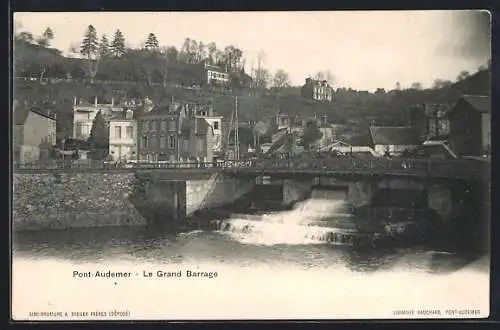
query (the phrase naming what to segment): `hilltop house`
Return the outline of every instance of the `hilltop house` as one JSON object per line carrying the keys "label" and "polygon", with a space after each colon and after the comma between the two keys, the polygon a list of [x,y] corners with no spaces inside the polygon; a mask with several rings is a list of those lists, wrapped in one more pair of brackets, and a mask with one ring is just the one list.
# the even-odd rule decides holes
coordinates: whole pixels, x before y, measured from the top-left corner
{"label": "hilltop house", "polygon": [[469,95],[464,95],[457,103],[449,114],[450,120],[450,129],[449,140],[450,146],[455,153],[460,156],[478,156],[490,153],[491,147],[491,105],[489,96]]}
{"label": "hilltop house", "polygon": [[380,127],[370,126],[370,132],[371,138],[373,142],[375,153],[386,155],[393,155],[397,156],[410,151],[416,148],[420,145],[414,131],[408,127]]}
{"label": "hilltop house", "polygon": [[302,87],[301,90],[302,97],[319,101],[326,101],[331,102],[333,99],[333,89],[326,80],[321,81],[317,80],[314,80],[310,78],[306,78],[305,83]]}
{"label": "hilltop house", "polygon": [[14,155],[14,161],[21,164],[35,162],[44,158],[48,158],[48,153],[51,147],[56,144],[56,116],[45,112],[41,109],[33,108],[29,108],[14,101],[13,107],[14,119],[13,145]]}

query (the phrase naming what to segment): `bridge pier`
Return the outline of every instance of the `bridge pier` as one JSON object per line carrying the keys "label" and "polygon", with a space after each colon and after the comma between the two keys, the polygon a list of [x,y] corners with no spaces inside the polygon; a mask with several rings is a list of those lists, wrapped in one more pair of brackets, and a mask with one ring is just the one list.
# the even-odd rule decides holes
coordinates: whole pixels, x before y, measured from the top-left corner
{"label": "bridge pier", "polygon": [[249,179],[241,179],[226,177],[222,174],[213,174],[206,178],[198,178],[195,180],[183,179],[185,180],[169,180],[160,176],[142,175],[136,174],[136,188],[132,198],[134,204],[139,212],[142,214],[149,224],[167,229],[178,230],[186,229],[189,227],[188,218],[198,211],[231,203],[237,200],[252,189],[254,185],[253,180]]}

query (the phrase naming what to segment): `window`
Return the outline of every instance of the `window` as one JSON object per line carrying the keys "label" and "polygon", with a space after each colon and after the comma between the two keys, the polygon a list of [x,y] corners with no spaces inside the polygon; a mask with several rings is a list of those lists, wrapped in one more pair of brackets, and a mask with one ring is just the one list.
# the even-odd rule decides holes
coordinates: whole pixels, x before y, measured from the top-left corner
{"label": "window", "polygon": [[219,128],[219,123],[220,122],[216,121],[214,122],[214,126],[213,126],[215,130],[218,130]]}
{"label": "window", "polygon": [[148,140],[147,136],[143,136],[141,140],[141,148],[147,149],[148,147]]}
{"label": "window", "polygon": [[162,131],[166,131],[167,129],[167,124],[166,120],[162,120],[161,123],[161,129]]}
{"label": "window", "polygon": [[169,147],[171,148],[175,148],[176,146],[176,141],[175,136],[171,135],[169,137]]}
{"label": "window", "polygon": [[171,131],[175,131],[176,129],[176,123],[174,119],[173,119],[169,121],[168,124],[168,130]]}
{"label": "window", "polygon": [[143,129],[147,131],[148,129],[149,131],[149,121],[145,120],[143,123]]}
{"label": "window", "polygon": [[166,146],[167,138],[165,136],[161,136],[160,139],[160,148],[162,149],[166,148]]}
{"label": "window", "polygon": [[134,137],[133,131],[133,127],[131,126],[127,126],[126,129],[126,135],[127,139],[133,139]]}
{"label": "window", "polygon": [[119,139],[121,139],[121,126],[116,126],[115,129],[115,137]]}

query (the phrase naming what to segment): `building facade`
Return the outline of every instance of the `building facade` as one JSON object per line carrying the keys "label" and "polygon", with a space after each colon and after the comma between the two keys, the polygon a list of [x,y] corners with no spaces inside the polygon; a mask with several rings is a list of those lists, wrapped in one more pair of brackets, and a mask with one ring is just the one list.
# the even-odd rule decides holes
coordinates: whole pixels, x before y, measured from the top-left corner
{"label": "building facade", "polygon": [[51,147],[56,144],[56,117],[46,113],[40,109],[28,108],[14,102],[14,129],[13,140],[14,162],[23,164],[35,162],[43,158],[48,157],[48,152]]}
{"label": "building facade", "polygon": [[214,156],[222,147],[222,116],[214,115],[212,106],[208,104],[176,101],[166,107],[154,109],[140,117],[138,124],[139,145],[138,152],[140,160],[180,162],[197,160],[211,162]]}
{"label": "building facade", "polygon": [[309,99],[312,99],[318,101],[325,101],[330,102],[333,100],[333,96],[334,92],[332,87],[328,83],[326,80],[321,81],[317,80],[313,80],[312,78],[306,78],[305,83],[302,87],[301,90],[302,97]]}
{"label": "building facade", "polygon": [[459,156],[477,156],[489,154],[491,150],[491,108],[490,99],[488,96],[469,95],[461,97],[450,113],[450,134],[449,141],[451,149]]}
{"label": "building facade", "polygon": [[447,140],[450,132],[450,126],[449,113],[452,108],[450,104],[433,104],[427,103],[410,107],[410,126],[416,133],[419,141],[434,140]]}
{"label": "building facade", "polygon": [[417,148],[420,144],[413,130],[408,127],[379,127],[371,126],[370,131],[371,139],[373,142],[375,152],[382,155],[399,156],[407,152],[409,152]]}
{"label": "building facade", "polygon": [[115,105],[113,98],[110,104],[99,104],[96,96],[93,104],[80,100],[74,99],[73,110],[73,138],[81,140],[88,140],[94,119],[100,110],[105,120],[108,120],[119,115],[123,112],[124,108],[120,106]]}
{"label": "building facade", "polygon": [[118,116],[109,120],[109,153],[113,159],[117,161],[136,160],[138,159],[137,134],[137,121],[134,117],[134,114],[132,110],[126,110],[122,116]]}
{"label": "building facade", "polygon": [[221,67],[206,64],[205,67],[205,83],[208,85],[228,85],[230,81],[229,73],[228,73],[220,68]]}

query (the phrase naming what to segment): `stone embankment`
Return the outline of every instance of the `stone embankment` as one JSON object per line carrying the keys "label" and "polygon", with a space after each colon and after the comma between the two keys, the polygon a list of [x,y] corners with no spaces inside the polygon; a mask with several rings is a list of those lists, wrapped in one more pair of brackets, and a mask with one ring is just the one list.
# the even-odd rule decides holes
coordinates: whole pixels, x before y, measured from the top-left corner
{"label": "stone embankment", "polygon": [[99,174],[91,173],[65,173],[63,174],[13,174],[13,205],[12,220],[13,230],[65,229],[73,228],[112,226],[145,225],[146,221],[128,199],[134,188],[134,174],[127,173],[113,174],[105,173]]}

